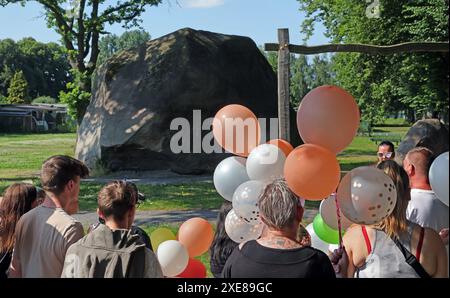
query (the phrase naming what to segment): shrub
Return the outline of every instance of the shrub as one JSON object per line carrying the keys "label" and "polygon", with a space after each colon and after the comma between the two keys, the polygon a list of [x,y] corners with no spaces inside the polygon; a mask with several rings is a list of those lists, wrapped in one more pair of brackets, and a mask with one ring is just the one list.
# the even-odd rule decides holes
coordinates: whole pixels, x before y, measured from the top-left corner
{"label": "shrub", "polygon": [[54,104],[56,103],[56,99],[49,96],[42,96],[35,98],[32,102],[32,104]]}

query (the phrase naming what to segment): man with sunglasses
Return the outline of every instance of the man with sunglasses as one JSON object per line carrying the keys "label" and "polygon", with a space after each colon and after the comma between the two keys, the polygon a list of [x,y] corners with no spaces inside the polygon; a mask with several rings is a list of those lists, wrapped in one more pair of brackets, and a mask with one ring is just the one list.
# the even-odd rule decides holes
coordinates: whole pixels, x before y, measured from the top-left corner
{"label": "man with sunglasses", "polygon": [[395,158],[395,148],[393,143],[389,141],[383,141],[379,144],[378,149],[378,154],[377,152],[378,159],[378,163],[379,163],[386,160],[391,160]]}

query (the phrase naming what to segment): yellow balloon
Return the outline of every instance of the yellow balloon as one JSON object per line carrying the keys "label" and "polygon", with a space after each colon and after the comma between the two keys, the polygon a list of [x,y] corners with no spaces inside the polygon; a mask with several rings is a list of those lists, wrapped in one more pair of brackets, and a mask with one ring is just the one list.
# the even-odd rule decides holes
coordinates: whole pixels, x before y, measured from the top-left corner
{"label": "yellow balloon", "polygon": [[169,240],[176,240],[176,237],[174,233],[170,230],[166,228],[158,228],[151,233],[150,238],[152,247],[154,252],[156,253],[159,245],[163,242]]}

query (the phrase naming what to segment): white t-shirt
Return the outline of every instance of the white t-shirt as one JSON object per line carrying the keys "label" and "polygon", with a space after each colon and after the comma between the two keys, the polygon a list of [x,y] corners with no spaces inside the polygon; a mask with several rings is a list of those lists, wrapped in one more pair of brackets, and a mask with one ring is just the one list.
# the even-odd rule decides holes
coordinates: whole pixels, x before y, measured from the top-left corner
{"label": "white t-shirt", "polygon": [[430,190],[416,189],[411,189],[411,200],[408,205],[407,210],[407,219],[423,227],[433,228],[438,234],[443,229],[449,227],[449,207],[447,206],[437,198],[434,192]]}

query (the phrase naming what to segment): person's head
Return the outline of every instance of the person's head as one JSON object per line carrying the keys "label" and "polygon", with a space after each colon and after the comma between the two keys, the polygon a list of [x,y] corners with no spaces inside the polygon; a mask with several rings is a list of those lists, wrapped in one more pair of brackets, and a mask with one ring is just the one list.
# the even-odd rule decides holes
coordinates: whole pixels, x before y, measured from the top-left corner
{"label": "person's head", "polygon": [[15,227],[21,216],[33,208],[35,205],[37,194],[36,188],[32,184],[16,183],[6,188],[3,198],[0,203],[0,252],[7,252],[12,251],[14,244]]}
{"label": "person's head", "polygon": [[380,162],[377,167],[380,169],[392,179],[396,187],[397,194],[397,198],[396,203],[391,214],[378,224],[389,236],[398,236],[404,232],[407,228],[406,210],[409,202],[411,198],[410,195],[409,179],[406,172],[399,164],[391,160]]}
{"label": "person's head", "polygon": [[100,191],[98,195],[98,206],[97,213],[100,218],[104,219],[106,225],[110,225],[112,222],[115,226],[119,226],[124,229],[130,229],[134,221],[136,206],[138,202],[138,191],[136,185],[130,182],[121,180],[111,182],[104,186]]}
{"label": "person's head", "polygon": [[423,147],[416,147],[409,151],[406,155],[403,161],[403,166],[410,179],[411,185],[413,188],[416,183],[426,184],[430,185],[428,177],[429,170],[434,159],[434,154],[430,149]]}
{"label": "person's head", "polygon": [[89,172],[88,168],[80,161],[68,156],[57,156],[52,156],[43,163],[41,171],[41,181],[42,187],[50,197],[58,200],[64,210],[69,214],[75,214],[78,210],[78,197],[80,186],[80,179],[88,176]]}
{"label": "person's head", "polygon": [[283,231],[287,231],[289,230],[297,232],[298,226],[302,219],[303,213],[303,208],[300,200],[288,187],[284,179],[277,179],[265,187],[259,199],[259,207],[261,219],[268,228],[270,230]]}
{"label": "person's head", "polygon": [[377,155],[379,163],[380,162],[387,160],[389,160],[394,159],[395,155],[395,148],[393,143],[389,141],[382,141],[378,146],[378,150]]}
{"label": "person's head", "polygon": [[210,248],[210,254],[212,258],[215,258],[216,262],[220,262],[227,259],[231,254],[233,250],[238,244],[229,238],[228,234],[226,233],[225,226],[225,220],[230,210],[232,210],[232,203],[228,201],[224,201],[221,207],[217,217],[216,225],[216,229],[214,237],[212,244]]}

